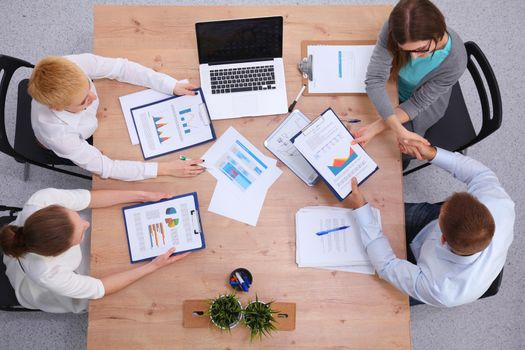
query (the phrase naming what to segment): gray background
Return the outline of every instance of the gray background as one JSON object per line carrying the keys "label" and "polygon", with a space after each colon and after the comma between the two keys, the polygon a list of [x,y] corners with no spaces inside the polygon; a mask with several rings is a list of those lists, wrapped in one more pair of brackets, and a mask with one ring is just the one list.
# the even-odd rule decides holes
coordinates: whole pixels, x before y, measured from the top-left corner
{"label": "gray background", "polygon": [[[435,0],[436,4],[446,16],[448,25],[455,29],[465,41],[472,40],[479,44],[492,64],[500,85],[503,101],[504,120],[501,129],[482,143],[471,148],[469,155],[484,162],[497,173],[503,185],[516,202],[517,220],[515,226],[515,239],[508,255],[502,287],[497,296],[452,309],[440,309],[422,305],[411,309],[413,349],[522,349],[525,343],[524,280],[522,276],[525,270],[521,252],[525,246],[522,236],[525,221],[519,213],[525,201],[525,191],[522,184],[525,142],[522,133],[521,109],[524,95],[523,64],[525,37],[522,32],[525,19],[525,2],[521,0],[489,1],[473,1]],[[0,0],[0,53],[18,57],[34,63],[44,56],[91,52],[93,23],[92,6],[96,3],[123,3],[115,1],[34,1]],[[41,313],[0,313],[0,349],[48,348],[53,349],[84,349],[86,341],[87,315],[56,315]],[[32,167],[30,181],[22,182],[23,166],[0,153],[0,204],[20,206],[38,189],[49,187],[72,188],[90,188],[87,181]],[[405,178],[405,197],[407,201],[441,201],[453,191],[464,190],[463,186],[438,169],[432,167]],[[393,1],[245,1],[127,1],[126,4],[191,4],[208,5],[231,4],[319,4],[396,3]],[[475,104],[473,87],[465,77],[461,79],[469,102],[473,118],[479,116],[479,110]],[[15,109],[13,99],[17,95],[10,93],[7,107],[8,125],[12,131]]]}

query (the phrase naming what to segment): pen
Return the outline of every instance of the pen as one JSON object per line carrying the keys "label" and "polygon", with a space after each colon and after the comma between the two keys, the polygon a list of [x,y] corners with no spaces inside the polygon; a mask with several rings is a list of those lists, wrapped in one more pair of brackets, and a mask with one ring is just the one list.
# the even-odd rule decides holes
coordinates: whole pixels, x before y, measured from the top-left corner
{"label": "pen", "polygon": [[300,97],[301,97],[306,87],[307,86],[303,84],[301,89],[297,96],[296,97],[293,101],[291,105],[289,106],[288,111],[289,112],[291,113],[293,110]]}
{"label": "pen", "polygon": [[340,227],[339,227],[331,229],[318,232],[316,232],[316,235],[320,236],[323,235],[333,232],[334,232],[346,229],[350,227],[351,226],[342,226]]}
{"label": "pen", "polygon": [[[213,167],[206,164],[203,163],[205,162],[201,163],[197,164],[197,165],[207,169],[211,168]],[[180,155],[179,158],[181,160],[186,161],[186,160],[190,161],[191,159],[183,155]]]}
{"label": "pen", "polygon": [[248,287],[246,283],[238,272],[235,272],[235,275],[244,292],[248,292]]}
{"label": "pen", "polygon": [[359,119],[349,119],[347,120],[342,120],[349,123],[359,123],[362,121]]}

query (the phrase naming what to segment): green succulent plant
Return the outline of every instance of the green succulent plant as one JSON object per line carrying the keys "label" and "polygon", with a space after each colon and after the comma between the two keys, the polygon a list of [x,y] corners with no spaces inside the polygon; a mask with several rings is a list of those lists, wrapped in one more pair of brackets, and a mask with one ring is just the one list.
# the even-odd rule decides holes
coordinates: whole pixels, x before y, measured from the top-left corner
{"label": "green succulent plant", "polygon": [[240,320],[243,312],[242,307],[237,296],[233,293],[218,296],[218,297],[209,301],[209,307],[206,315],[210,317],[210,321],[216,326],[222,330],[226,330],[230,331],[232,327],[236,325]]}
{"label": "green succulent plant", "polygon": [[244,323],[250,330],[250,341],[257,337],[258,337],[261,342],[264,334],[266,336],[271,334],[271,332],[276,330],[274,314],[279,312],[272,309],[272,305],[273,301],[268,303],[264,303],[259,301],[256,294],[256,300],[248,304],[244,310]]}

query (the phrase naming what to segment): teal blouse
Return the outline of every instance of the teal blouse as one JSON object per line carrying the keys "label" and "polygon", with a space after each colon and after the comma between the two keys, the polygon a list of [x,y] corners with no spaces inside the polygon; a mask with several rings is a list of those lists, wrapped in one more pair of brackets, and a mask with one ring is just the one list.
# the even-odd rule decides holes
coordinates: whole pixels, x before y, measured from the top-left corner
{"label": "teal blouse", "polygon": [[407,64],[400,69],[398,77],[398,92],[400,103],[408,100],[415,88],[426,75],[438,67],[446,58],[449,54],[452,44],[452,39],[450,35],[444,48],[437,50],[432,54],[424,58],[411,59]]}

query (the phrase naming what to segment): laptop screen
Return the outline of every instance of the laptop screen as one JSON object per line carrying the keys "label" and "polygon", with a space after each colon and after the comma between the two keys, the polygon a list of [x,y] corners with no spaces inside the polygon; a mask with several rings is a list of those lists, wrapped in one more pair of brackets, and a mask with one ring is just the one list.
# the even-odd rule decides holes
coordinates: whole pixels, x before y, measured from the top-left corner
{"label": "laptop screen", "polygon": [[282,47],[283,17],[268,17],[266,18],[260,18],[196,23],[196,30],[199,60],[199,64],[226,63],[230,63],[261,60],[282,57]]}

